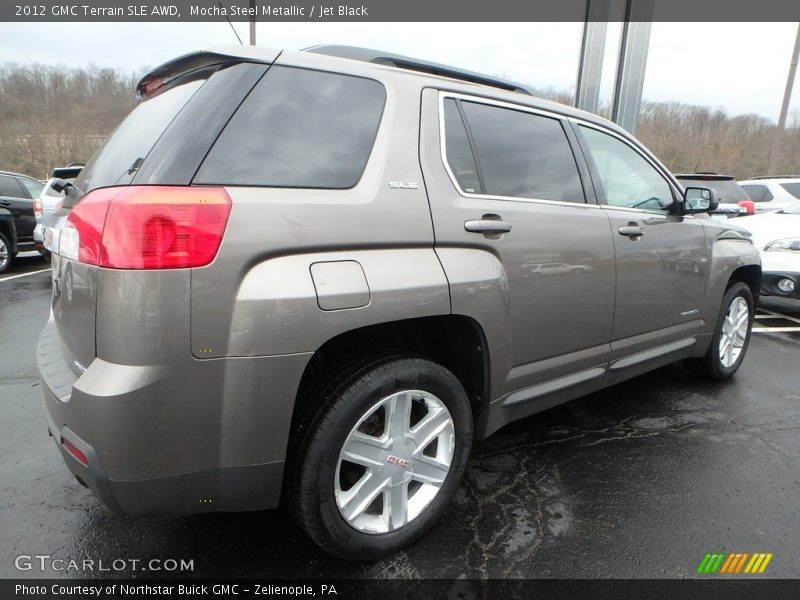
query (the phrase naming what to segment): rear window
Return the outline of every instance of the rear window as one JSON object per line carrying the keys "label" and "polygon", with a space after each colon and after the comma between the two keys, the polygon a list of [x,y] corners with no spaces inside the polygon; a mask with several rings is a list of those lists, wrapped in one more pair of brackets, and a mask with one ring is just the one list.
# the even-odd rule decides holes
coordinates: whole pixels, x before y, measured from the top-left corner
{"label": "rear window", "polygon": [[757,184],[742,185],[749,197],[754,202],[767,202],[773,200],[773,195],[765,185]]}
{"label": "rear window", "polygon": [[800,200],[800,182],[793,182],[791,183],[786,183],[780,184],[782,188],[794,197]]}
{"label": "rear window", "polygon": [[141,164],[158,139],[178,113],[206,80],[199,79],[172,88],[138,105],[114,132],[81,172],[76,181],[76,186],[87,192],[93,189],[118,184],[124,176],[132,174]]}
{"label": "rear window", "polygon": [[718,202],[733,203],[748,199],[748,195],[738,183],[732,180],[713,180],[699,179],[679,178],[680,183],[685,187],[703,187],[712,189],[716,196]]}
{"label": "rear window", "polygon": [[196,183],[254,186],[341,189],[353,187],[361,177],[375,141],[385,102],[385,90],[379,82],[358,77],[274,65],[256,86],[231,119],[204,161],[195,179]]}

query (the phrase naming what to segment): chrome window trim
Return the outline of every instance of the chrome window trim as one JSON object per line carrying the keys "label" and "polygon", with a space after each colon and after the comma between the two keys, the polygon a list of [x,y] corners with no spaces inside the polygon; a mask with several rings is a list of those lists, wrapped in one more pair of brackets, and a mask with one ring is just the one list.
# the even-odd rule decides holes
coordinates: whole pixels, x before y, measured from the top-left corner
{"label": "chrome window trim", "polygon": [[[439,90],[438,114],[439,126],[440,159],[450,179],[456,190],[462,197],[474,199],[483,199],[563,206],[591,208],[599,209],[604,207],[597,204],[588,202],[585,198],[583,203],[533,198],[525,198],[466,192],[461,187],[451,168],[447,159],[444,117],[444,101],[449,98],[515,110],[555,119],[556,119],[563,130],[565,117],[556,113],[503,101],[495,100],[461,93]],[[573,153],[574,150],[565,130],[565,139]],[[580,175],[580,171],[576,163],[576,169]]]}

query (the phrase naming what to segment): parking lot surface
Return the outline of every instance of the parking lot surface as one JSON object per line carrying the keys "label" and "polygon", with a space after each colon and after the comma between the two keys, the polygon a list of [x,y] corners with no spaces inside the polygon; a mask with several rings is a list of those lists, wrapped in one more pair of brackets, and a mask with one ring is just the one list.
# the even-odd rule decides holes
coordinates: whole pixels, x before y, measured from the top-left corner
{"label": "parking lot surface", "polygon": [[[297,577],[587,577],[692,577],[706,552],[774,552],[765,577],[798,577],[800,565],[800,305],[771,299],[763,304],[745,363],[733,381],[723,384],[698,381],[678,363],[509,426],[475,446],[465,480],[449,513],[428,535],[407,550],[381,560],[362,563],[337,561],[316,548],[281,510],[247,514],[219,514],[173,519],[147,519],[109,516],[97,505],[91,494],[71,478],[47,432],[41,407],[34,355],[35,342],[49,314],[49,273],[33,273],[47,264],[32,258],[30,264],[12,273],[26,276],[0,282],[0,537],[0,577],[111,576],[292,578]],[[45,554],[69,560],[192,559],[193,572],[138,572],[129,568],[110,572],[15,570],[15,556]]]}

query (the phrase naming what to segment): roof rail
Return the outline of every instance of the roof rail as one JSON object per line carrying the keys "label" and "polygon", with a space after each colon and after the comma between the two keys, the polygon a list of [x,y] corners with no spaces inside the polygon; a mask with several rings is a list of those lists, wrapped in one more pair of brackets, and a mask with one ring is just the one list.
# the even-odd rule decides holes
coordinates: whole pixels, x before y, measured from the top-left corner
{"label": "roof rail", "polygon": [[378,64],[434,75],[442,76],[528,95],[534,95],[529,89],[522,85],[514,82],[491,77],[486,75],[433,62],[425,61],[383,51],[344,45],[319,45],[302,50],[308,52]]}
{"label": "roof rail", "polygon": [[756,176],[749,178],[752,180],[775,179],[800,179],[800,175],[795,175],[790,174],[786,175],[774,175],[760,176]]}

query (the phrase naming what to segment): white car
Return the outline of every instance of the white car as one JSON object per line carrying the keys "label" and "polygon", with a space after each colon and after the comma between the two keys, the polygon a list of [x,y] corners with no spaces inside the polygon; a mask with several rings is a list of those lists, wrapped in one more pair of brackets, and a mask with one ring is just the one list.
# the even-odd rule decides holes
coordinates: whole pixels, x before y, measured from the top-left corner
{"label": "white car", "polygon": [[739,181],[739,185],[743,188],[755,205],[756,213],[777,211],[788,207],[800,201],[800,177],[760,177],[749,180]]}
{"label": "white car", "polygon": [[761,294],[788,297],[800,299],[800,202],[796,202],[792,205],[776,212],[739,218],[735,224],[747,230],[752,234],[752,240],[761,253],[763,275],[762,279]]}
{"label": "white car", "polygon": [[37,250],[44,255],[48,255],[49,251],[45,246],[47,228],[49,224],[50,217],[56,210],[58,205],[64,198],[63,194],[55,191],[52,187],[54,181],[59,178],[71,183],[78,175],[84,166],[78,163],[74,163],[66,167],[54,169],[52,178],[47,181],[38,197],[34,201],[34,214],[36,222],[33,235]]}

